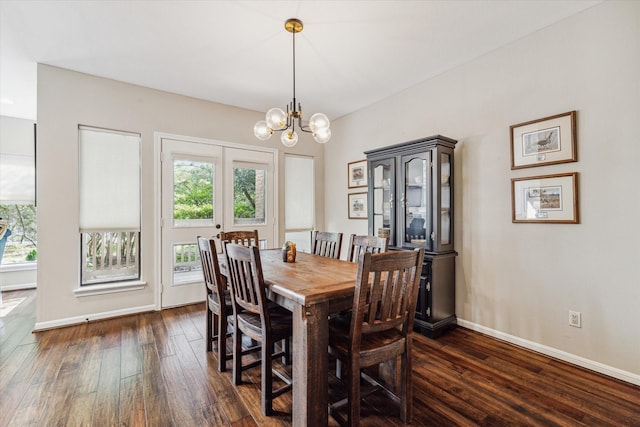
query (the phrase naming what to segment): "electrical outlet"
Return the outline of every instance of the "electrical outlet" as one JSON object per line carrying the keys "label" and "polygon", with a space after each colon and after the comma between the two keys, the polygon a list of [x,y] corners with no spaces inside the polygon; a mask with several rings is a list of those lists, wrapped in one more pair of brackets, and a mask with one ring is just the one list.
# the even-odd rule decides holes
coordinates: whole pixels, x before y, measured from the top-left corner
{"label": "electrical outlet", "polygon": [[581,328],[581,313],[576,311],[569,311],[569,325],[575,327]]}

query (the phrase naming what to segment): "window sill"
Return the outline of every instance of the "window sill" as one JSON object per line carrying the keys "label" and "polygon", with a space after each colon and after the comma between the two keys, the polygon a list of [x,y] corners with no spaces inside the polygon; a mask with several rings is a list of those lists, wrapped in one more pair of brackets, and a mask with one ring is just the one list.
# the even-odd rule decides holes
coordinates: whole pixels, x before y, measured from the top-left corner
{"label": "window sill", "polygon": [[37,262],[28,262],[26,263],[18,263],[4,264],[0,266],[0,272],[7,272],[26,271],[37,270]]}
{"label": "window sill", "polygon": [[93,285],[89,285],[78,288],[73,291],[76,297],[81,297],[99,295],[103,294],[116,293],[140,290],[145,288],[147,284],[145,281],[130,281],[126,282],[122,282],[102,284]]}

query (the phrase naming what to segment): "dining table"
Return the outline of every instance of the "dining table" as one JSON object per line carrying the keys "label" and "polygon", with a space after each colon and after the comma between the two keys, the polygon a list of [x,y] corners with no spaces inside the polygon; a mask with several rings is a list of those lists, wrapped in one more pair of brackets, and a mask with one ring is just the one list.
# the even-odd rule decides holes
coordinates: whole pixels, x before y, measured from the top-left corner
{"label": "dining table", "polygon": [[[292,426],[326,426],[328,422],[328,339],[329,327],[328,322],[329,314],[352,308],[358,264],[350,262],[306,253],[298,252],[294,262],[284,262],[281,249],[260,249],[260,256],[268,299],[293,312],[292,378],[293,376],[292,401]],[[220,265],[224,275],[225,268]]]}

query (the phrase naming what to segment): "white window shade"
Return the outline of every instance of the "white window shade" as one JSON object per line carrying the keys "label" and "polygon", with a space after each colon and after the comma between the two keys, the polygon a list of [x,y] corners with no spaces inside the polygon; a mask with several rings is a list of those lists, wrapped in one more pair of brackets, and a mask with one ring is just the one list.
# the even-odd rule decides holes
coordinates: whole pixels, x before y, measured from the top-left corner
{"label": "white window shade", "polygon": [[285,158],[285,230],[298,230],[313,229],[314,223],[314,158],[293,156],[287,155]]}
{"label": "white window shade", "polygon": [[140,231],[140,135],[92,128],[79,127],[79,163],[80,207],[80,232],[104,231]]}
{"label": "white window shade", "polygon": [[0,153],[0,203],[5,204],[34,204],[35,198],[35,170],[34,157],[29,155],[20,155]]}

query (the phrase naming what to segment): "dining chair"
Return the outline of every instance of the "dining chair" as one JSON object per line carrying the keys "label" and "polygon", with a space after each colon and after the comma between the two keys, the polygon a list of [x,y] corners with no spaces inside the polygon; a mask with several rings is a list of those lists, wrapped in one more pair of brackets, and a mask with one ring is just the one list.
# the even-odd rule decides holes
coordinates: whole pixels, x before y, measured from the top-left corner
{"label": "dining chair", "polygon": [[350,234],[349,250],[347,260],[356,263],[359,261],[359,256],[365,252],[376,253],[386,252],[388,249],[388,244],[389,240],[388,237],[381,237],[370,235],[360,235]]}
{"label": "dining chair", "polygon": [[221,242],[229,242],[245,246],[259,246],[259,242],[258,231],[254,230],[250,231],[246,230],[247,231],[240,231],[220,232],[220,238]]}
{"label": "dining chair", "polygon": [[[413,251],[393,251],[376,254],[364,253],[359,262],[352,311],[346,315],[331,318],[329,325],[329,354],[342,362],[346,369],[347,399],[329,404],[329,412],[341,425],[359,426],[361,396],[360,379],[371,380],[370,371],[365,374],[362,369],[400,358],[400,376],[397,389],[393,390],[381,381],[370,381],[377,386],[369,392],[382,391],[399,403],[401,420],[405,423],[411,422],[412,414],[412,402],[411,335],[424,253],[424,247]],[[347,408],[346,420],[338,409],[346,404]]]}
{"label": "dining chair", "polygon": [[[284,373],[273,369],[273,360],[278,357],[283,357],[288,364],[288,344],[283,343],[283,350],[275,354],[275,342],[286,341],[292,337],[293,329],[291,312],[267,300],[259,249],[255,246],[243,246],[226,242],[225,247],[227,276],[232,300],[234,332],[233,337],[233,383],[238,386],[242,381],[241,377],[242,371],[261,364],[261,406],[263,415],[273,415],[273,399],[292,389],[291,378]],[[243,334],[262,344],[261,359],[242,366],[241,343]],[[273,390],[273,375],[277,376],[286,384]]]}
{"label": "dining chair", "polygon": [[226,347],[226,338],[231,335],[228,332],[228,316],[232,316],[232,309],[230,293],[227,289],[227,285],[225,277],[221,274],[217,254],[215,243],[215,239],[198,236],[197,241],[207,295],[206,302],[207,311],[206,328],[207,351],[213,351],[213,342],[217,340],[218,362],[218,369],[222,372],[226,371],[226,361],[232,359],[232,354],[227,354]]}
{"label": "dining chair", "polygon": [[340,259],[340,255],[343,233],[325,232],[313,230],[315,231],[311,231],[312,253],[313,254],[336,259]]}

